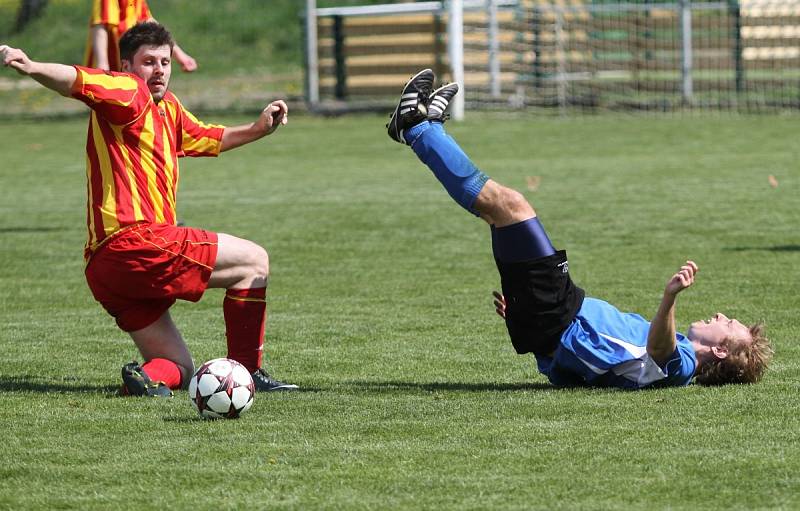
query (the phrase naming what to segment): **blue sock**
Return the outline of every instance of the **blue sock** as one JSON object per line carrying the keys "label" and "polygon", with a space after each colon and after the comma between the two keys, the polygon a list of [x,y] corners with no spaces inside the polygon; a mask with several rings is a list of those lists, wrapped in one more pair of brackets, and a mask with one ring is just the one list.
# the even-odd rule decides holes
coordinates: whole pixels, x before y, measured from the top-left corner
{"label": "blue sock", "polygon": [[524,261],[552,255],[556,251],[537,217],[514,224],[499,228],[492,227],[492,246],[495,259],[505,263],[511,263]]}
{"label": "blue sock", "polygon": [[444,130],[442,123],[425,121],[405,131],[404,136],[421,161],[430,168],[452,198],[465,209],[475,215],[480,215],[473,207],[478,195],[488,179],[469,159],[452,137],[448,136]]}

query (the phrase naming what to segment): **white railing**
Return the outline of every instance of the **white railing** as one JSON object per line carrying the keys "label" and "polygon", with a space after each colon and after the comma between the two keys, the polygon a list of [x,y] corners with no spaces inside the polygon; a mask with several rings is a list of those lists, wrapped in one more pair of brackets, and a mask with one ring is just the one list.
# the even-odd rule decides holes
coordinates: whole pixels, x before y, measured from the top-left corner
{"label": "white railing", "polygon": [[[456,97],[475,106],[557,106],[561,112],[573,105],[613,105],[652,108],[696,107],[735,108],[761,102],[766,106],[797,108],[800,91],[796,91],[800,69],[800,0],[741,0],[698,2],[675,0],[668,3],[603,3],[522,2],[517,0],[456,0],[316,9],[315,0],[307,0],[307,98],[313,109],[319,101],[319,79],[317,37],[317,19],[327,17],[393,16],[407,14],[428,14],[446,19],[450,79],[459,83],[465,92]],[[336,98],[347,98],[347,59],[342,35],[337,54]],[[463,103],[452,105],[452,115],[457,119],[463,115]],[[474,15],[464,19],[463,12],[483,11],[477,26]],[[626,33],[629,40],[616,44],[615,33]],[[433,44],[432,54],[437,63],[442,52]],[[768,27],[758,18],[771,17]],[[498,22],[498,11],[503,15],[502,27]],[[658,25],[668,18],[672,26]],[[345,26],[341,18],[333,25]],[[465,56],[464,39],[468,40]]]}
{"label": "white railing", "polygon": [[498,26],[496,22],[496,14],[498,8],[516,7],[520,4],[518,0],[459,0],[419,2],[406,4],[391,4],[326,8],[316,9],[316,0],[306,0],[306,12],[307,98],[313,110],[319,102],[319,81],[317,37],[317,19],[321,17],[332,17],[336,16],[349,17],[380,15],[394,15],[427,13],[440,15],[448,14],[448,53],[453,81],[459,83],[462,88],[462,93],[456,96],[451,105],[451,114],[454,120],[462,120],[464,115],[464,99],[466,95],[464,80],[463,35],[463,10],[485,9],[495,22],[490,24],[488,37],[492,50],[489,57],[489,65],[493,90],[499,95],[500,71],[498,51]]}

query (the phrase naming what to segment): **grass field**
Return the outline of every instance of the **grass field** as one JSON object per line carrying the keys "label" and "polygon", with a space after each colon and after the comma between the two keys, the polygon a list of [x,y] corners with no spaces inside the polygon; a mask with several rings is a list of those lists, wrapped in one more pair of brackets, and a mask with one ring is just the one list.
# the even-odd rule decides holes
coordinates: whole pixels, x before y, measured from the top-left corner
{"label": "grass field", "polygon": [[[295,118],[271,138],[215,159],[183,160],[179,213],[188,224],[239,235],[265,245],[271,256],[267,360],[276,376],[302,386],[302,393],[258,395],[251,411],[239,421],[206,422],[196,418],[184,391],[165,401],[115,397],[120,365],[137,356],[132,343],[92,299],[83,277],[85,121],[81,120],[0,124],[0,429],[0,509],[643,509],[800,509],[799,376],[797,293],[800,276],[797,200],[799,186],[796,117],[668,118],[606,117],[543,121],[532,117],[480,117],[474,113],[464,124],[448,126],[479,166],[499,181],[526,192],[557,246],[569,249],[572,277],[591,294],[649,317],[655,311],[666,279],[689,256],[702,267],[695,287],[681,296],[676,316],[680,329],[721,309],[745,321],[766,320],[777,352],[772,369],[760,385],[713,388],[693,387],[636,392],[552,389],[536,371],[532,358],[516,356],[490,303],[497,284],[486,228],[455,205],[411,152],[386,138],[381,117]],[[196,304],[179,303],[172,311],[198,362],[225,354],[220,291],[214,290]],[[537,191],[526,190],[526,175],[541,178]]]}

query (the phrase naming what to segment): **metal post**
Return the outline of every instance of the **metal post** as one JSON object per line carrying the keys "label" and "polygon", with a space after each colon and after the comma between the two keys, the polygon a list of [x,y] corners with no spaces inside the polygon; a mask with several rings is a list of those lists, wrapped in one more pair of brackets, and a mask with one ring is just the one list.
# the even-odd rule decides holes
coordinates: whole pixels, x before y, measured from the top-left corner
{"label": "metal post", "polygon": [[318,62],[316,0],[306,0],[305,32],[306,38],[306,99],[310,110],[314,110],[319,103],[319,71]]}
{"label": "metal post", "polygon": [[742,37],[741,30],[742,26],[740,5],[738,0],[729,0],[729,10],[732,16],[734,45],[733,52],[735,71],[735,83],[736,93],[739,94],[744,91],[744,74],[743,51]]}
{"label": "metal post", "polygon": [[692,59],[693,55],[692,44],[692,25],[691,0],[680,0],[679,9],[681,22],[682,62],[682,97],[684,105],[688,105],[692,103],[693,95]]}
{"label": "metal post", "polygon": [[434,12],[433,17],[434,56],[434,65],[433,70],[438,77],[446,74],[446,54],[447,50],[445,47],[445,28],[442,19],[442,15],[438,12]]}
{"label": "metal post", "polygon": [[489,61],[490,93],[492,98],[499,98],[501,94],[500,71],[499,40],[499,28],[497,16],[497,5],[496,0],[487,0],[488,20],[488,37]]}
{"label": "metal post", "polygon": [[461,93],[456,95],[451,103],[451,111],[452,119],[458,121],[463,120],[464,116],[464,98],[466,93],[464,81],[463,42],[463,0],[450,0],[449,11],[448,34],[448,43],[449,55],[453,81],[459,84],[461,88]]}
{"label": "metal post", "polygon": [[556,48],[556,60],[557,64],[556,74],[557,96],[558,104],[561,115],[566,115],[567,97],[566,62],[566,53],[563,29],[564,19],[564,13],[562,9],[558,8],[556,10],[555,36]]}
{"label": "metal post", "polygon": [[340,100],[344,99],[347,94],[346,79],[347,81],[344,46],[345,34],[344,36],[343,17],[339,15],[333,16],[334,55],[336,80],[335,91],[335,97]]}
{"label": "metal post", "polygon": [[541,35],[542,29],[542,12],[540,7],[535,5],[531,11],[530,22],[534,57],[533,66],[533,85],[536,93],[539,93],[542,87],[543,77],[542,61],[543,51],[542,39]]}

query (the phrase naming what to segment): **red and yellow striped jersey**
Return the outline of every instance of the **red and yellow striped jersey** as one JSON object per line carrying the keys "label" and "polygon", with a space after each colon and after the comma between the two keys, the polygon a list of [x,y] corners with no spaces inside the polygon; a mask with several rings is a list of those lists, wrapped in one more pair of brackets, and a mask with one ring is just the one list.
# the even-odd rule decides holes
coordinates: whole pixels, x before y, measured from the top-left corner
{"label": "red and yellow striped jersey", "polygon": [[[121,64],[118,45],[119,39],[126,31],[136,24],[152,18],[152,14],[146,0],[94,0],[90,20],[90,27],[97,25],[105,25],[108,33],[108,46],[107,51],[110,70],[115,71],[121,71]],[[84,64],[89,67],[96,67],[90,34],[86,49]]]}
{"label": "red and yellow striped jersey", "polygon": [[220,151],[224,126],[201,123],[189,112],[172,93],[168,91],[160,103],[155,103],[145,82],[133,74],[110,72],[76,66],[77,78],[72,89],[72,96],[84,102],[92,109],[87,136],[87,214],[88,236],[85,253],[87,258],[109,236],[125,227],[142,221],[175,224],[175,206],[179,177],[178,156],[217,156]]}

